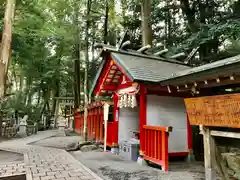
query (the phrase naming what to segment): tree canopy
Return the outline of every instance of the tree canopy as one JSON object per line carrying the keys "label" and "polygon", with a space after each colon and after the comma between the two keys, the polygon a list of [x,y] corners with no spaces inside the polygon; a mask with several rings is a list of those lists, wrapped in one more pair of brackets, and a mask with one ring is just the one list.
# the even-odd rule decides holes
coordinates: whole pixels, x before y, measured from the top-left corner
{"label": "tree canopy", "polygon": [[[228,0],[164,0],[166,1],[146,0],[139,1],[133,0],[108,0],[104,1],[96,0],[22,0],[17,1],[14,21],[13,34],[11,64],[8,76],[8,94],[14,93],[4,105],[7,112],[11,114],[16,110],[30,114],[37,114],[38,117],[47,110],[50,115],[55,111],[56,102],[52,98],[55,96],[74,96],[74,93],[79,95],[78,99],[79,104],[83,103],[83,98],[84,70],[86,66],[88,70],[88,90],[96,73],[99,62],[96,58],[97,52],[93,48],[95,43],[106,43],[117,46],[127,29],[132,49],[137,49],[142,46],[141,5],[142,1],[151,2],[151,16],[150,21],[153,34],[153,51],[168,49],[162,56],[167,58],[178,53],[183,52],[187,55],[178,59],[183,60],[197,47],[197,51],[190,63],[197,65],[207,63],[238,54],[240,50],[240,1]],[[0,6],[0,29],[2,29],[5,6],[5,0]],[[89,57],[87,64],[85,64],[86,50],[87,49]],[[88,7],[90,1],[91,7]],[[86,24],[88,27],[86,32]],[[86,33],[88,36],[86,40]]]}

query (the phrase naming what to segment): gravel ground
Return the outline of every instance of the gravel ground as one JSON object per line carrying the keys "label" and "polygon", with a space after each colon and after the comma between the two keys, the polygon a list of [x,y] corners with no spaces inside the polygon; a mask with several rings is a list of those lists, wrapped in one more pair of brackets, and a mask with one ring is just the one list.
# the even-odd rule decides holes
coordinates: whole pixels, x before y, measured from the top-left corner
{"label": "gravel ground", "polygon": [[109,152],[106,153],[102,152],[86,152],[76,151],[71,154],[78,160],[104,179],[107,180],[157,180],[158,173],[159,171],[149,167],[146,167],[140,166],[134,162],[130,161],[125,161],[120,158],[120,157]]}
{"label": "gravel ground", "polygon": [[[204,180],[204,168],[202,162],[195,162],[190,164],[185,162],[175,162],[170,164],[169,172],[165,173],[160,170],[156,168],[148,167],[144,167],[139,165],[135,162],[131,161],[127,161],[120,158],[120,156],[114,155],[110,152],[104,153],[106,152],[86,152],[76,151],[71,153],[75,158],[89,168],[94,172],[100,176],[105,180]],[[48,147],[53,147],[57,148],[64,149],[70,144],[81,141],[83,139],[79,136],[68,136],[64,137],[53,137],[36,142],[33,144]]]}
{"label": "gravel ground", "polygon": [[123,160],[119,156],[111,154],[110,152],[105,153],[103,152],[84,152],[76,151],[71,154],[78,160],[89,168],[104,179],[107,180],[204,180],[204,168],[202,163],[198,162],[193,163],[189,164],[184,162],[174,162],[170,164],[170,169],[168,173],[165,173],[160,170],[156,168],[148,167],[144,167],[137,164],[136,162]]}

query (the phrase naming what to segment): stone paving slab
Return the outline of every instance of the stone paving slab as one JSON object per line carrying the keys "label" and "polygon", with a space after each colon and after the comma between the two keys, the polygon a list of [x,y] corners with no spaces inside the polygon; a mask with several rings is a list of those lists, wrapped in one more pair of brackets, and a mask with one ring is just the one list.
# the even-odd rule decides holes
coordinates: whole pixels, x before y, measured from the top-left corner
{"label": "stone paving slab", "polygon": [[28,180],[103,180],[95,174],[89,169],[78,161],[71,155],[67,152],[61,149],[50,148],[37,146],[27,144],[34,142],[59,134],[58,130],[51,131],[39,132],[39,134],[24,138],[0,143],[0,149],[2,150],[24,154],[24,163],[14,163],[7,165],[0,165],[0,177],[4,177],[14,175],[26,174]]}

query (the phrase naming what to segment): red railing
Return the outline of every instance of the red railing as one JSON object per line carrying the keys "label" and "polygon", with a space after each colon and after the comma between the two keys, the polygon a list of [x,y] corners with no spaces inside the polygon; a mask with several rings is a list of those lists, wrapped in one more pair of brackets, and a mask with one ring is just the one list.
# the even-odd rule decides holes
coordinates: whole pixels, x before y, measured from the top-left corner
{"label": "red railing", "polygon": [[84,132],[84,115],[85,114],[81,113],[80,124],[80,135],[83,136]]}
{"label": "red railing", "polygon": [[107,146],[111,147],[113,142],[113,138],[114,132],[113,134],[114,128],[114,123],[112,122],[108,122],[107,127]]}
{"label": "red railing", "polygon": [[143,151],[143,155],[144,159],[151,161],[161,166],[163,171],[168,171],[168,134],[171,130],[171,127],[167,127],[149,126],[144,126],[143,129],[143,135],[144,137],[142,141],[144,142],[140,142],[141,147],[141,151]]}
{"label": "red railing", "polygon": [[79,113],[77,114],[76,115],[74,118],[75,118],[75,132],[80,133],[80,118],[81,118]]}
{"label": "red railing", "polygon": [[[88,109],[87,126],[88,139],[91,140],[95,140],[99,142],[104,142],[104,121],[103,108],[101,107],[95,107],[97,108]],[[84,135],[84,112],[82,111],[75,114],[75,132],[82,136]],[[108,122],[107,127],[107,146],[109,146],[111,147],[114,140],[113,138],[114,134],[114,123],[112,122]]]}
{"label": "red railing", "polygon": [[83,113],[82,112],[79,112],[75,114],[75,132],[79,134],[79,135],[83,135],[83,126],[84,128],[83,123],[84,125],[83,118],[84,120]]}
{"label": "red railing", "polygon": [[[97,108],[88,109],[87,123],[87,127],[88,139],[90,140],[94,140],[103,142],[104,140],[104,133],[103,114],[103,108],[101,107],[95,107]],[[82,136],[84,135],[84,112],[82,111],[75,114],[75,132]]]}

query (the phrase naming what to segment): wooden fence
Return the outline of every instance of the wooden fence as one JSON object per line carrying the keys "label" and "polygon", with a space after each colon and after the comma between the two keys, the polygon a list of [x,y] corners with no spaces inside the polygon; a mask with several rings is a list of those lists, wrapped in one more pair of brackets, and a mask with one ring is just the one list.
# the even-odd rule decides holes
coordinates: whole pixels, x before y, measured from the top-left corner
{"label": "wooden fence", "polygon": [[[88,111],[87,123],[88,127],[87,128],[88,138],[89,140],[93,140],[99,142],[104,142],[104,114],[102,105],[97,107],[89,108]],[[76,131],[79,135],[83,135],[84,133],[84,113],[82,110],[81,112],[77,112],[75,115],[75,133]],[[113,131],[114,127],[113,122],[108,122],[107,127],[107,145],[111,147],[112,146],[113,138]]]}
{"label": "wooden fence", "polygon": [[34,125],[27,125],[26,128],[26,132],[27,130],[26,134],[29,136],[33,134],[37,134],[38,130],[38,126],[36,124]]}
{"label": "wooden fence", "polygon": [[163,171],[168,171],[168,134],[171,130],[171,127],[148,126],[147,126],[142,127],[144,128],[143,136],[144,136],[143,142],[141,142],[141,150],[143,151],[143,155],[144,159],[148,160],[161,166]]}
{"label": "wooden fence", "polygon": [[10,138],[16,136],[16,135],[18,131],[18,127],[15,125],[10,126],[6,125],[3,125],[2,128],[2,136],[8,138]]}

